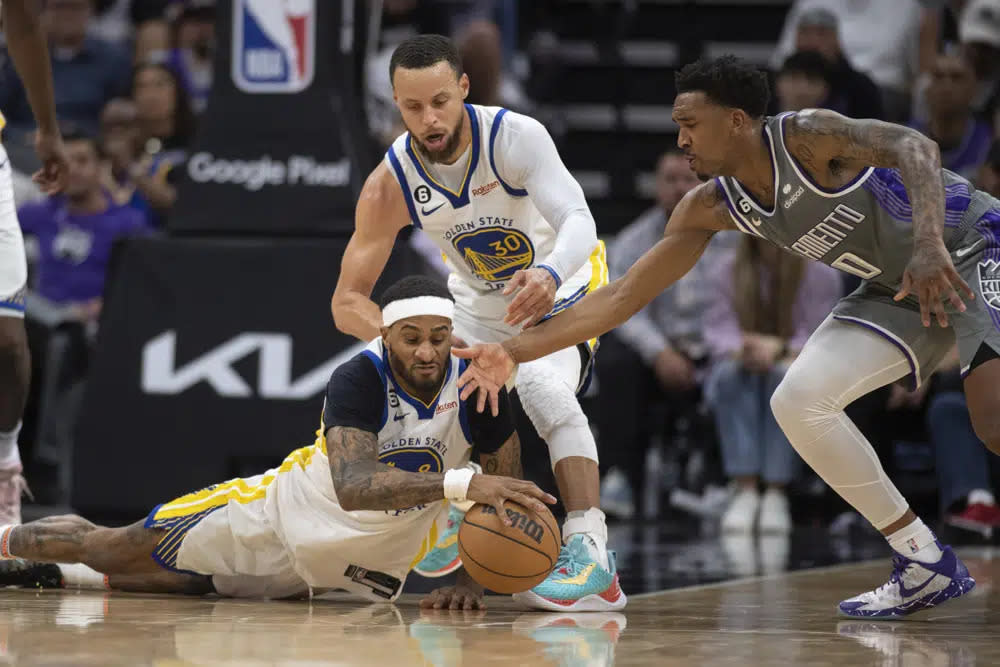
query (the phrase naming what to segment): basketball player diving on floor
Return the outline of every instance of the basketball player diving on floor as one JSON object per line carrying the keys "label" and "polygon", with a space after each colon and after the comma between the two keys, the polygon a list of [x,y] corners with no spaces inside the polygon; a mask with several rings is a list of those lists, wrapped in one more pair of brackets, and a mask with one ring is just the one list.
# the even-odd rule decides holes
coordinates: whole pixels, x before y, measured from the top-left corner
{"label": "basketball player diving on floor", "polygon": [[[451,356],[453,301],[445,286],[423,277],[412,277],[387,288],[382,300],[383,332],[362,352],[336,369],[329,382],[320,430],[313,445],[293,451],[279,467],[257,476],[213,485],[156,507],[145,520],[122,528],[102,528],[78,516],[56,516],[0,530],[0,585],[108,587],[127,591],[279,598],[298,597],[326,589],[343,589],[373,601],[392,601],[398,596],[408,573],[433,546],[447,524],[449,501],[487,503],[502,512],[503,501],[512,500],[538,510],[556,499],[520,478],[519,443],[505,394],[498,415],[481,415],[458,399],[457,380],[465,362]],[[435,590],[421,604],[441,608],[483,608],[482,589],[461,570],[456,586]],[[479,472],[468,462],[474,448],[487,475]]]}
{"label": "basketball player diving on floor", "polygon": [[[470,85],[454,45],[442,35],[421,35],[400,43],[389,60],[395,102],[408,131],[397,138],[364,184],[357,206],[354,232],[343,257],[341,271],[331,305],[337,328],[366,342],[377,336],[382,316],[369,296],[390,256],[398,231],[412,224],[439,247],[450,270],[449,287],[456,301],[455,335],[464,342],[500,342],[527,326],[557,315],[608,280],[604,248],[580,186],[565,167],[548,132],[537,120],[499,108],[464,104]],[[526,606],[555,611],[605,611],[622,609],[628,601],[619,586],[614,553],[607,550],[607,530],[600,506],[597,446],[576,394],[586,389],[597,340],[566,345],[520,367],[514,392],[548,449],[559,493],[568,515],[562,530],[564,544],[556,567],[545,581],[514,598]],[[441,576],[460,563],[453,535],[448,535],[415,569],[426,576]]]}
{"label": "basketball player diving on floor", "polygon": [[[679,127],[678,144],[705,183],[687,194],[671,215],[662,238],[618,280],[588,295],[567,311],[500,344],[478,345],[455,353],[474,360],[461,380],[464,396],[479,388],[478,408],[483,409],[484,388],[496,392],[517,365],[604,333],[629,318],[660,292],[691,269],[716,231],[735,229],[767,239],[782,248],[865,279],[860,288],[842,300],[800,351],[770,401],[775,417],[797,452],[823,479],[885,535],[894,553],[894,569],[886,584],[840,603],[840,613],[854,617],[898,617],[935,606],[970,591],[976,583],[950,548],[939,543],[887,477],[873,448],[843,412],[846,405],[872,390],[908,376],[914,385],[926,380],[957,340],[969,409],[976,432],[989,449],[1000,454],[1000,201],[976,190],[967,180],[941,168],[938,146],[914,130],[873,120],[853,120],[827,110],[810,110],[764,118],[769,92],[764,74],[729,56],[688,65],[677,74],[673,117]],[[774,341],[774,358],[785,356],[784,341]]]}

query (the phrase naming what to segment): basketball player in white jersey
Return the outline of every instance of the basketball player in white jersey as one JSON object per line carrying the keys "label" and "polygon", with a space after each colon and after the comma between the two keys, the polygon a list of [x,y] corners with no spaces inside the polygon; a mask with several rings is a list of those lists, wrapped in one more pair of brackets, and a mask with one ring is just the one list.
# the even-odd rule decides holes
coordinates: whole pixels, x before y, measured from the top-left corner
{"label": "basketball player in white jersey", "polygon": [[[11,166],[5,150],[0,144],[0,523],[20,523],[20,497],[25,486],[17,443],[21,417],[27,396],[30,377],[30,360],[23,320],[27,269],[24,247],[13,195]],[[24,86],[38,126],[35,147],[43,166],[32,178],[45,193],[52,194],[62,188],[68,166],[56,118],[49,55],[37,12],[37,3],[32,0],[2,0],[0,8],[7,49]],[[0,131],[6,122],[0,113]]]}
{"label": "basketball player in white jersey", "polygon": [[[399,231],[410,224],[422,230],[439,247],[451,272],[448,285],[456,300],[455,331],[458,338],[470,342],[498,341],[559,313],[608,281],[604,250],[580,186],[564,166],[547,131],[537,120],[499,108],[463,104],[470,84],[453,43],[440,35],[421,35],[401,43],[389,61],[394,97],[408,131],[398,138],[364,184],[356,210],[356,228],[345,253],[332,307],[338,329],[367,341],[377,336],[381,313],[369,296],[387,261]],[[534,590],[514,596],[528,606],[557,611],[600,611],[620,609],[627,603],[619,585],[613,552],[608,552],[605,518],[599,507],[599,481],[596,444],[576,396],[588,380],[595,341],[562,349],[519,369],[515,387],[522,406],[548,447],[557,485],[568,514],[563,530],[564,546],[556,570]],[[443,574],[460,562],[450,533],[417,571],[430,576]]]}
{"label": "basketball player in white jersey", "polygon": [[[0,585],[109,587],[129,591],[200,594],[214,591],[227,596],[280,598],[304,595],[311,589],[345,589],[373,601],[392,601],[399,595],[408,572],[434,545],[448,515],[448,501],[492,504],[502,517],[505,499],[539,510],[556,499],[520,478],[519,444],[506,395],[501,415],[484,417],[458,400],[457,378],[466,364],[450,354],[454,303],[445,286],[425,277],[410,277],[387,289],[383,297],[384,328],[367,349],[335,370],[329,383],[321,425],[314,445],[293,451],[279,467],[259,476],[217,484],[156,507],[145,520],[123,528],[101,528],[77,516],[52,517],[23,525],[0,528]],[[425,601],[430,606],[482,608],[482,588],[461,571],[455,588],[439,589]],[[468,464],[474,447],[487,474],[482,474]]]}

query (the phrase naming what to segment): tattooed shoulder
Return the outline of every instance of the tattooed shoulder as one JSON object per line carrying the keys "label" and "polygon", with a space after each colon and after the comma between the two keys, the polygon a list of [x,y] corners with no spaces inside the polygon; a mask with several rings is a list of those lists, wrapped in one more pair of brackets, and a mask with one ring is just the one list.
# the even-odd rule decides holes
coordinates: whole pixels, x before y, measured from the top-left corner
{"label": "tattooed shoulder", "polygon": [[872,119],[853,119],[829,110],[816,109],[791,115],[786,122],[784,135],[787,147],[795,157],[819,165],[824,163],[834,170],[838,167],[880,166],[891,167],[898,166],[900,145],[908,139],[920,139],[921,135],[911,128]]}
{"label": "tattooed shoulder", "polygon": [[724,193],[716,181],[712,179],[698,186],[693,194],[697,212],[702,215],[710,215],[713,223],[711,228],[719,231],[737,229],[731,218]]}

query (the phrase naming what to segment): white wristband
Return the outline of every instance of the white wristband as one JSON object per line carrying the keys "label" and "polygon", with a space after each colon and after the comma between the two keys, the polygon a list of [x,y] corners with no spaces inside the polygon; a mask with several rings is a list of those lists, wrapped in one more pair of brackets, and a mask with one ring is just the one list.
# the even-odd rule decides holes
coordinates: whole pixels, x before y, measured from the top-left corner
{"label": "white wristband", "polygon": [[457,469],[449,469],[444,476],[443,487],[445,499],[455,502],[465,502],[467,493],[472,477],[476,474],[475,471],[469,468],[461,468]]}

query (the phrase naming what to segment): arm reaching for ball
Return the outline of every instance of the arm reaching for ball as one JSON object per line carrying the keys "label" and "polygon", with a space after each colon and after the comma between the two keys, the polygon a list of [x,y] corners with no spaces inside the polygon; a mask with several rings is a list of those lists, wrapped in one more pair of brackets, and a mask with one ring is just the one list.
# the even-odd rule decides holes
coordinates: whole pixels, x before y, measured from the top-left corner
{"label": "arm reaching for ball", "polygon": [[459,380],[463,401],[479,388],[477,410],[483,411],[488,400],[493,414],[498,413],[497,396],[518,363],[530,361],[596,337],[621,324],[647,304],[664,289],[691,270],[716,232],[734,228],[723,196],[713,180],[689,192],[676,207],[659,242],[649,250],[619,279],[590,293],[566,311],[501,343],[484,344],[453,350],[455,355],[472,361]]}

